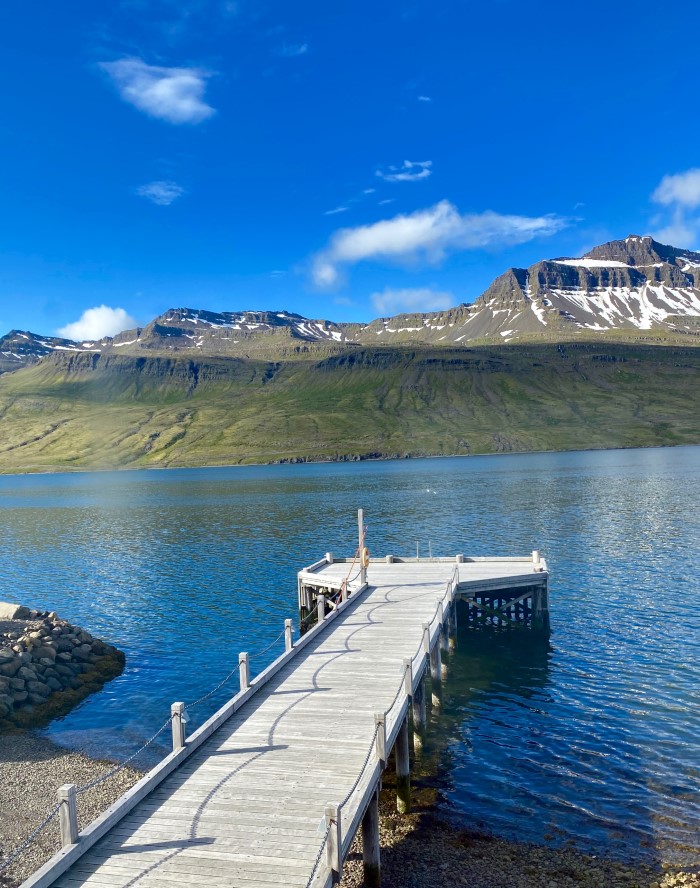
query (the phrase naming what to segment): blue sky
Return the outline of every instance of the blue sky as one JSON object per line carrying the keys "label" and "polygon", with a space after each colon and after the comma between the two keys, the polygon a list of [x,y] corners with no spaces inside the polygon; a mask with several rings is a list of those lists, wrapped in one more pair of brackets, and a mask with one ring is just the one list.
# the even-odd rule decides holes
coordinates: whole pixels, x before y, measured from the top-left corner
{"label": "blue sky", "polygon": [[214,310],[275,309],[340,320],[364,320],[409,309],[430,309],[474,300],[503,269],[553,256],[576,255],[607,239],[650,233],[678,246],[700,248],[700,124],[696,111],[699,74],[690,35],[698,32],[700,7],[680,1],[662,9],[648,1],[567,3],[531,0],[354,2],[255,0],[67,0],[63,3],[5,4],[0,12],[0,62],[4,92],[0,153],[0,333],[15,328],[87,338],[151,319],[170,307],[187,306]]}

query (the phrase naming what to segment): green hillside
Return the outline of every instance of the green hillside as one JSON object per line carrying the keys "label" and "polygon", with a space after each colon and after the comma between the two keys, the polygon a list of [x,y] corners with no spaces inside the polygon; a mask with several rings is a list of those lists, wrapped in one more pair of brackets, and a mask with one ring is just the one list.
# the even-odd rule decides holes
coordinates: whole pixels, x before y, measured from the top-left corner
{"label": "green hillside", "polygon": [[148,466],[172,466],[500,452],[665,445],[700,443],[700,349],[609,343],[572,344],[517,345],[471,349],[426,347],[346,348],[332,353],[312,349],[294,359],[271,361],[230,358],[143,357],[57,354],[34,366],[0,377],[0,472]]}

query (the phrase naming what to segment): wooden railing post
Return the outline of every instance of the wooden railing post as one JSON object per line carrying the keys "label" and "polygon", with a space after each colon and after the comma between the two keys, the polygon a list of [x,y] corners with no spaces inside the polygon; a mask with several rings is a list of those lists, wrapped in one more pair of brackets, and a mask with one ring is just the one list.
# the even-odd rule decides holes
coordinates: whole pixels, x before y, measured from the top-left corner
{"label": "wooden railing post", "polygon": [[183,717],[185,708],[184,702],[176,702],[171,705],[172,737],[173,753],[184,747],[185,743],[185,725]]}
{"label": "wooden railing post", "polygon": [[285,650],[288,652],[292,650],[293,644],[293,623],[292,619],[285,619]]}
{"label": "wooden railing post", "polygon": [[325,615],[325,605],[326,601],[322,590],[319,590],[317,594],[317,619],[318,623],[323,622]]}
{"label": "wooden railing post", "polygon": [[403,660],[404,668],[404,683],[405,693],[409,700],[411,700],[413,696],[413,679],[412,660],[407,658]]}
{"label": "wooden railing post", "polygon": [[247,690],[250,686],[249,673],[249,657],[247,652],[243,652],[239,654],[239,663],[240,687],[241,691]]}
{"label": "wooden railing post", "polygon": [[327,843],[327,857],[328,865],[332,872],[332,880],[333,884],[338,884],[342,877],[342,846],[341,823],[340,809],[338,805],[334,804],[328,804],[325,809],[326,826],[330,825],[330,830]]}
{"label": "wooden railing post", "polygon": [[386,741],[386,728],[385,713],[375,713],[375,726],[379,729],[377,730],[376,745],[377,756],[380,761],[382,769],[385,767],[387,758]]}
{"label": "wooden railing post", "polygon": [[78,840],[78,828],[76,794],[76,786],[73,784],[67,784],[60,787],[57,792],[57,797],[60,804],[59,817],[61,844],[63,848],[75,844]]}
{"label": "wooden railing post", "polygon": [[423,649],[425,654],[428,655],[430,654],[430,624],[424,622],[423,627]]}

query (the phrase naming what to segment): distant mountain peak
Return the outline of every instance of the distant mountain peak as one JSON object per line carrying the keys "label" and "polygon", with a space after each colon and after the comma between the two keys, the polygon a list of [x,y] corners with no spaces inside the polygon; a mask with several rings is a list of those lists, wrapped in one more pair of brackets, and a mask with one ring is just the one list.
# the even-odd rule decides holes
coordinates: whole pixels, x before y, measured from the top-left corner
{"label": "distant mountain peak", "polygon": [[498,277],[476,301],[437,312],[410,312],[365,323],[338,323],[325,319],[310,319],[288,310],[254,310],[214,312],[190,307],[170,308],[145,326],[94,342],[79,342],[15,330],[0,339],[0,373],[21,368],[56,352],[98,352],[118,354],[168,354],[173,352],[217,356],[261,357],[275,360],[318,349],[334,350],[361,345],[403,345],[417,342],[461,346],[487,342],[507,343],[525,338],[570,339],[622,330],[635,337],[656,329],[655,338],[674,337],[676,341],[696,342],[700,336],[700,253],[663,244],[648,235],[629,234],[625,239],[613,240],[593,248],[580,257],[562,257],[540,261],[527,268],[510,268]]}

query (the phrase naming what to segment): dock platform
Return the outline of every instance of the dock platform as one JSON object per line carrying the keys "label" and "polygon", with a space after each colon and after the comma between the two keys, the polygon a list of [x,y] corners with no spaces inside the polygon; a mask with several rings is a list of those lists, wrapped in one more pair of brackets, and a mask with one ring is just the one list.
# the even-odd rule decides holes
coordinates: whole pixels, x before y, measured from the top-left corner
{"label": "dock platform", "polygon": [[528,558],[374,559],[353,579],[359,559],[324,559],[299,572],[300,605],[318,620],[293,645],[288,631],[285,651],[251,682],[245,652],[239,659],[241,691],[187,739],[181,717],[186,704],[172,705],[173,752],[86,830],[77,836],[70,787],[62,787],[61,829],[65,847],[24,884],[24,888],[133,888],[179,888],[183,885],[248,888],[316,888],[337,883],[354,836],[362,830],[366,885],[380,885],[378,798],[380,780],[391,750],[395,750],[399,811],[410,809],[410,741],[420,750],[430,698],[437,706],[445,673],[443,659],[456,625],[457,600],[466,601],[459,614],[502,625],[517,621],[547,628],[547,566],[537,553]]}

